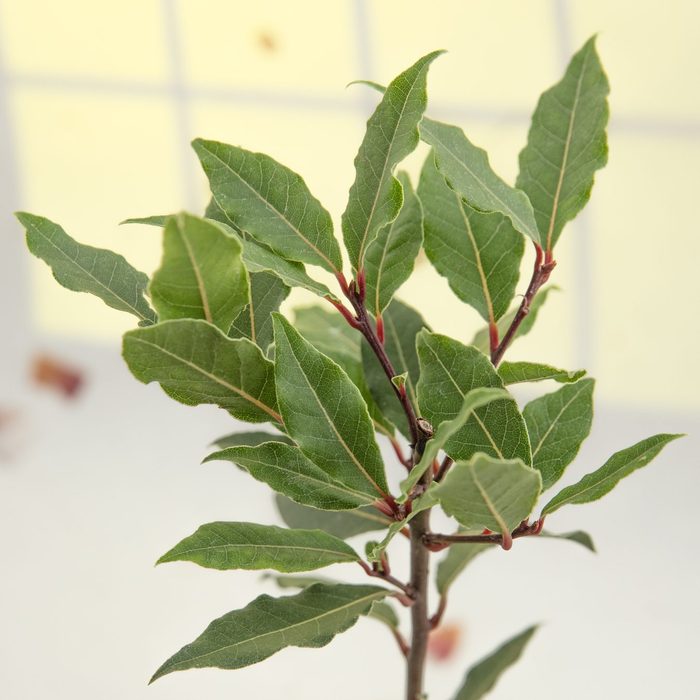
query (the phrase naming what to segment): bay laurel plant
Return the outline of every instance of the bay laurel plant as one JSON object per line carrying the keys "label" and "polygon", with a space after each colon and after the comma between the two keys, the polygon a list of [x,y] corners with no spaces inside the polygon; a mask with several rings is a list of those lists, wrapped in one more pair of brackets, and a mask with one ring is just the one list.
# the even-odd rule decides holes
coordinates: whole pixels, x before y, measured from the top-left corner
{"label": "bay laurel plant", "polygon": [[[600,499],[633,471],[647,465],[677,434],[658,434],[618,450],[601,466],[558,492],[556,486],[591,429],[594,380],[584,373],[541,363],[502,359],[516,339],[530,331],[547,296],[560,235],[589,199],[595,174],[607,161],[608,84],[592,38],[574,55],[561,81],[543,93],[536,107],[514,187],[493,172],[486,154],[457,127],[427,117],[427,74],[439,51],[424,56],[385,86],[370,84],[380,93],[355,160],[356,175],[342,219],[343,254],[329,214],[297,174],[267,155],[200,138],[192,143],[211,187],[211,201],[203,216],[186,213],[129,220],[163,227],[163,262],[150,279],[114,252],[79,244],[50,219],[20,212],[30,251],[45,261],[63,287],[96,295],[109,306],[135,315],[139,325],[124,335],[123,356],[134,377],[145,383],[157,382],[170,397],[187,405],[214,404],[256,429],[224,436],[206,460],[226,460],[273,490],[285,528],[249,522],[205,523],[160,558],[159,562],[188,561],[213,569],[272,570],[287,595],[263,595],[215,620],[156,670],[152,681],[172,672],[201,667],[236,669],[257,663],[289,646],[322,647],[367,615],[385,624],[406,659],[406,700],[425,698],[424,671],[429,633],[441,624],[451,586],[474,557],[492,548],[510,549],[519,537],[559,536],[593,548],[586,533],[551,534],[559,509]],[[469,345],[431,330],[421,313],[393,296],[410,276],[421,249],[458,298],[483,318],[484,326]],[[520,654],[536,629],[521,631],[471,669],[453,696],[459,700],[482,698]],[[363,585],[301,574],[342,562],[372,577]],[[292,322],[277,311],[293,287],[318,295],[319,305],[297,310]],[[397,167],[422,141],[430,148],[416,185]],[[508,390],[513,384],[551,383],[522,408]],[[432,530],[430,515],[438,509],[455,522],[449,533]],[[408,548],[409,572],[390,566],[391,548]],[[521,286],[519,272],[526,247],[533,254],[532,278]],[[397,610],[407,608],[411,632],[402,632]],[[371,539],[359,547],[345,540],[361,535]]]}

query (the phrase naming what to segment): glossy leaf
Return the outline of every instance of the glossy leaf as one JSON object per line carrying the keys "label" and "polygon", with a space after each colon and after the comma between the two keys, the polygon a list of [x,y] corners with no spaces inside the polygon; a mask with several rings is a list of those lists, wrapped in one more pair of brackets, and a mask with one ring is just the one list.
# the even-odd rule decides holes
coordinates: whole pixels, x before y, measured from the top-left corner
{"label": "glossy leaf", "polygon": [[354,271],[363,268],[366,250],[383,228],[397,217],[403,201],[402,186],[392,173],[397,164],[415,149],[419,141],[418,126],[427,104],[426,82],[428,69],[433,60],[443,52],[437,51],[426,55],[392,81],[387,88],[378,107],[368,121],[366,133],[355,160],[356,178],[350,190],[348,203],[342,218],[343,237]]}
{"label": "glossy leaf", "polygon": [[365,258],[366,286],[366,305],[376,316],[380,316],[391,301],[396,292],[410,276],[413,270],[416,258],[422,246],[423,240],[423,217],[421,204],[412,187],[408,175],[404,172],[399,172],[397,177],[403,189],[403,204],[395,220],[381,229],[373,242],[368,245]]}
{"label": "glossy leaf", "polygon": [[317,508],[329,510],[343,510],[355,508],[372,503],[374,499],[362,492],[357,491],[334,480],[322,469],[309,460],[297,446],[278,442],[268,442],[255,446],[245,446],[231,447],[209,455],[204,461],[223,460],[234,462],[250,473],[254,478],[267,484],[275,491],[285,495],[299,503]]}
{"label": "glossy leaf", "polygon": [[263,660],[286,647],[321,647],[327,645],[336,635],[352,627],[360,615],[366,615],[374,601],[380,600],[390,593],[387,589],[369,585],[323,584],[318,583],[295,595],[279,598],[261,595],[243,609],[230,612],[212,622],[201,635],[170,658],[153,675],[151,682],[167,674],[192,668],[213,667],[228,669],[242,668]]}
{"label": "glossy leaf", "polygon": [[[542,306],[545,302],[551,291],[560,289],[554,285],[551,285],[542,289],[538,292],[530,306],[530,310],[518,328],[514,336],[513,340],[528,334],[532,329]],[[470,344],[478,349],[483,353],[489,355],[489,329],[487,325],[476,333]],[[499,333],[499,337],[502,338],[510,326],[517,312],[517,306],[510,311],[498,320],[497,326]]]}
{"label": "glossy leaf", "polygon": [[233,321],[247,304],[249,293],[248,275],[242,261],[242,248],[239,241],[214,222],[182,213],[168,219],[164,230],[162,266],[154,273],[148,290],[161,321],[184,318],[199,318],[207,321],[227,333]]}
{"label": "glossy leaf", "polygon": [[191,561],[203,567],[221,570],[244,569],[250,570],[269,569],[288,573],[313,570],[337,563],[357,562],[359,558],[355,551],[342,540],[319,530],[296,530],[244,522],[215,522],[200,526],[196,532],[183,540],[159,559],[158,564],[177,561]]}
{"label": "glossy leaf", "polygon": [[498,368],[498,373],[505,385],[510,385],[520,383],[535,382],[547,380],[553,380],[560,383],[573,383],[585,376],[586,370],[568,371],[556,368],[550,365],[530,362],[511,362],[503,361]]}
{"label": "glossy leaf", "polygon": [[[417,391],[421,414],[435,426],[455,418],[462,408],[466,395],[475,388],[484,387],[503,388],[503,383],[488,359],[475,348],[464,345],[446,336],[423,331],[419,335],[417,344],[421,370]],[[473,413],[461,429],[456,432],[446,443],[445,450],[454,460],[469,460],[476,452],[483,452],[504,459],[519,458],[528,465],[531,459],[530,448],[526,426],[515,401],[512,397],[493,401]]]}
{"label": "glossy leaf", "polygon": [[524,649],[536,631],[537,626],[532,626],[509,640],[491,654],[480,661],[470,669],[462,686],[453,700],[479,700],[487,695],[494,687],[502,674],[519,659]]}
{"label": "glossy leaf", "polygon": [[511,398],[508,392],[503,389],[497,388],[478,387],[469,391],[465,396],[460,410],[454,418],[442,422],[438,425],[433,437],[426,444],[422,457],[401,485],[403,495],[409,494],[412,488],[416,486],[422,476],[432,465],[440,450],[444,449],[449,439],[465,426],[466,422],[472,417],[476,410],[487,405],[495,400]]}
{"label": "glossy leaf", "polygon": [[275,379],[279,406],[288,433],[310,459],[334,479],[351,488],[377,498],[388,492],[381,455],[374,437],[373,424],[359,390],[340,366],[321,353],[298,333],[288,321],[275,313]]}
{"label": "glossy leaf", "polygon": [[[464,570],[476,557],[489,549],[495,548],[493,544],[485,543],[454,543],[449,547],[445,556],[439,563],[437,567],[436,578],[436,582],[438,593],[442,596],[446,595],[449,589],[457,578]],[[463,529],[459,532],[465,532]]]}
{"label": "glossy leaf", "polygon": [[550,514],[568,504],[579,504],[588,503],[599,499],[613,489],[619,481],[638,469],[645,466],[655,458],[669,442],[684,436],[680,434],[659,434],[641,441],[632,446],[617,452],[608,459],[604,465],[597,470],[584,476],[579,482],[565,488],[546,504],[542,511],[543,515]]}
{"label": "glossy leaf", "polygon": [[607,99],[609,85],[595,48],[595,37],[592,37],[572,59],[562,80],[542,95],[533,116],[527,144],[519,155],[520,171],[516,185],[528,195],[533,206],[543,249],[553,249],[566,222],[574,218],[590,198],[595,172],[606,164],[608,152],[606,130],[609,113]]}
{"label": "glossy leaf", "polygon": [[425,249],[428,257],[439,273],[446,278],[455,294],[463,301],[475,308],[487,322],[495,321],[506,313],[513,298],[518,283],[520,263],[524,249],[524,239],[502,213],[483,213],[469,206],[447,183],[444,176],[437,169],[432,152],[426,160],[421,173],[418,194],[424,209]]}
{"label": "glossy leaf", "polygon": [[334,237],[331,216],[312,195],[301,177],[269,156],[219,142],[195,139],[193,146],[209,179],[212,193],[219,207],[235,225],[288,260],[316,264],[335,274],[342,268],[340,249]]}
{"label": "glossy leaf", "polygon": [[[287,436],[280,433],[271,433],[263,431],[252,431],[248,432],[239,432],[220,437],[212,443],[223,450],[230,447],[234,447],[245,446],[254,447],[267,442],[281,442],[287,444],[292,444],[291,439]],[[208,461],[208,458],[203,461]]]}
{"label": "glossy leaf", "polygon": [[48,264],[56,280],[64,287],[73,291],[90,293],[98,297],[110,307],[133,314],[144,324],[155,323],[156,315],[144,297],[149,278],[131,266],[122,256],[110,251],[81,244],[73,239],[58,225],[48,219],[20,211],[15,215],[26,231],[26,241],[30,252]]}
{"label": "glossy leaf", "polygon": [[233,321],[228,332],[229,337],[246,337],[256,344],[265,352],[273,340],[272,313],[279,310],[281,304],[289,294],[290,288],[276,275],[266,272],[250,273],[248,296],[246,305]]}
{"label": "glossy leaf", "polygon": [[284,523],[291,528],[314,529],[319,529],[344,539],[367,532],[385,529],[394,521],[381,513],[373,507],[363,507],[358,509],[334,512],[321,510],[299,504],[281,495],[276,495],[276,502],[277,507]]}
{"label": "glossy leaf", "polygon": [[123,354],[129,368],[136,378],[145,383],[156,381],[175,400],[189,405],[214,404],[224,408],[237,418],[250,422],[281,421],[281,417],[277,410],[272,363],[265,358],[259,348],[246,339],[229,339],[215,327],[203,320],[182,319],[160,323],[154,326],[131,331],[124,335]]}
{"label": "glossy leaf", "polygon": [[539,236],[532,206],[525,193],[508,185],[492,170],[486,152],[472,144],[460,128],[426,118],[420,124],[421,138],[433,148],[437,167],[452,189],[471,207],[481,212],[498,212],[509,219],[514,229],[538,242]]}
{"label": "glossy leaf", "polygon": [[567,467],[577,455],[581,445],[590,432],[593,415],[593,391],[595,383],[593,379],[588,378],[565,386],[554,392],[535,399],[524,407],[523,414],[530,438],[532,450],[532,465],[542,473],[543,488],[547,489],[559,480]]}
{"label": "glossy leaf", "polygon": [[[395,298],[383,314],[386,352],[398,376],[406,374],[405,387],[410,400],[417,408],[416,387],[420,374],[420,369],[416,348],[416,335],[428,326],[418,312]],[[381,365],[367,343],[362,343],[362,361],[366,380],[372,395],[382,413],[406,436],[410,436],[406,415]]]}
{"label": "glossy leaf", "polygon": [[445,512],[453,517],[467,529],[488,529],[506,536],[531,514],[541,490],[541,478],[539,472],[524,465],[520,459],[510,460],[495,459],[480,452],[469,461],[459,461],[454,464],[443,480],[429,489],[433,498],[437,499]]}

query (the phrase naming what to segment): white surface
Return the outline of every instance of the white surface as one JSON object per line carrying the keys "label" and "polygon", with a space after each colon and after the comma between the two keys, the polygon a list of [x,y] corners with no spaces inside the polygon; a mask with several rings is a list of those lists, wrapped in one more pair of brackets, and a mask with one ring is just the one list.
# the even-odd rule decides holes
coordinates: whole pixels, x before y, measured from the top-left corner
{"label": "white surface", "polygon": [[[365,620],[321,650],[287,649],[258,666],[233,672],[207,670],[173,674],[147,688],[148,677],[165,658],[198,635],[212,618],[244,605],[262,590],[275,593],[255,572],[215,572],[186,563],[152,567],[157,557],[200,524],[219,519],[274,522],[276,518],[267,489],[227,463],[198,464],[212,439],[237,427],[227,414],[210,407],[190,408],[173,403],[155,386],[143,387],[128,375],[115,350],[89,351],[66,347],[62,355],[88,368],[88,387],[80,400],[68,404],[49,394],[27,390],[21,400],[26,441],[16,461],[0,465],[0,528],[4,563],[0,586],[0,696],[5,700],[125,700],[267,698],[399,700],[402,696],[403,667],[390,637],[372,621]],[[569,483],[597,466],[612,452],[656,432],[686,431],[696,434],[670,446],[657,463],[631,476],[616,492],[595,505],[569,507],[547,522],[551,531],[589,530],[599,549],[597,557],[571,542],[519,540],[510,553],[496,551],[477,560],[453,590],[447,620],[465,623],[465,637],[452,663],[429,667],[430,700],[450,698],[469,664],[533,621],[545,622],[521,661],[503,679],[491,696],[494,700],[536,696],[541,700],[700,698],[695,667],[698,648],[700,569],[696,536],[699,476],[698,417],[645,415],[598,407],[593,437],[567,475]],[[401,555],[393,554],[394,568],[401,571]]]}

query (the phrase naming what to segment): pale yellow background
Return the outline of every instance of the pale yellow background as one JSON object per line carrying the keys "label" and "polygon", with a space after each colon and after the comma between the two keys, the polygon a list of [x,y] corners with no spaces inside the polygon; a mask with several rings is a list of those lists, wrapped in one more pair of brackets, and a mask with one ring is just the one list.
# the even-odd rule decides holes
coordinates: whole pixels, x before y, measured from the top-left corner
{"label": "pale yellow background", "polygon": [[[495,169],[512,182],[532,109],[540,92],[559,78],[566,58],[591,34],[599,31],[599,49],[612,85],[609,165],[598,177],[586,218],[567,229],[557,252],[560,263],[552,280],[563,288],[548,304],[533,334],[513,348],[511,358],[537,358],[571,368],[584,364],[598,377],[598,397],[619,402],[680,409],[698,409],[700,400],[692,364],[697,354],[698,265],[700,249],[696,211],[700,154],[700,101],[698,97],[700,4],[689,0],[668,2],[511,0],[441,0],[432,6],[410,0],[257,2],[121,0],[117,2],[5,0],[0,4],[0,23],[22,208],[56,219],[78,240],[120,251],[135,265],[150,272],[159,264],[159,233],[149,228],[116,226],[123,218],[204,206],[207,185],[186,142],[198,135],[266,151],[301,173],[338,222],[353,175],[352,160],[361,139],[367,110],[376,98],[363,87],[344,87],[356,77],[386,81],[425,52],[440,47],[449,51],[430,68],[431,113],[459,123],[473,140],[489,150]],[[59,289],[42,263],[31,261],[32,320],[42,331],[113,342],[132,321],[93,299]],[[400,296],[420,307],[435,328],[467,340],[480,324],[476,314],[452,297],[446,285],[424,260]],[[422,148],[406,165],[415,176],[425,152]],[[287,306],[310,300],[296,292]]]}

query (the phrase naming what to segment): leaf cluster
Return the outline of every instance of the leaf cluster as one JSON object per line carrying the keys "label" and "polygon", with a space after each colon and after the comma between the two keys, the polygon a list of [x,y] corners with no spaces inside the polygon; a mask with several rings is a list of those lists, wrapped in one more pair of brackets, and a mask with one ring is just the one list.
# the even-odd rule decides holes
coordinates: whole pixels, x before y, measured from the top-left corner
{"label": "leaf cluster", "polygon": [[[358,565],[383,585],[360,585],[306,577],[280,577],[277,582],[300,592],[275,598],[264,595],[212,622],[199,637],[169,658],[154,674],[153,680],[174,671],[207,666],[235,669],[260,661],[288,646],[321,647],[366,615],[379,619],[401,641],[395,604],[411,605],[417,591],[392,576],[387,549],[419,513],[438,508],[455,521],[453,534],[425,533],[422,545],[435,552],[450,547],[437,567],[436,586],[443,603],[456,578],[477,555],[526,535],[561,537],[594,549],[585,532],[553,535],[542,529],[544,519],[565,506],[593,502],[654,457],[678,435],[658,434],[616,452],[605,464],[551,496],[536,514],[543,493],[557,485],[592,428],[594,380],[582,370],[570,371],[543,362],[499,361],[514,339],[530,331],[551,287],[542,288],[554,267],[554,250],[564,227],[588,201],[596,171],[606,163],[607,81],[591,38],[573,58],[562,80],[544,93],[536,107],[515,186],[506,183],[460,128],[427,117],[427,72],[440,51],[422,57],[384,88],[355,159],[356,175],[342,219],[342,250],[330,216],[299,175],[267,155],[200,138],[192,143],[211,187],[211,201],[203,215],[185,213],[128,220],[163,228],[162,263],[150,279],[115,253],[79,244],[53,221],[27,213],[18,213],[31,252],[45,261],[63,287],[99,296],[109,306],[135,315],[139,325],[124,335],[123,356],[134,377],[145,383],[157,382],[172,399],[187,405],[214,404],[239,421],[267,426],[222,437],[206,460],[227,460],[274,491],[284,527],[244,522],[214,522],[203,525],[161,557],[158,562],[188,561],[212,569],[270,570],[287,574],[314,571],[332,564]],[[411,273],[421,249],[455,292],[486,324],[469,345],[432,331],[420,312],[394,297]],[[535,629],[530,627],[470,670],[456,700],[481,698],[522,651]],[[292,322],[278,310],[294,286],[318,295],[319,305],[295,310]],[[431,148],[416,185],[397,167],[422,141]],[[508,390],[513,384],[556,382],[522,407]],[[527,241],[536,254],[533,277],[522,301],[516,296]],[[336,293],[317,278],[318,268],[336,277]],[[370,532],[375,539],[358,548],[345,541]],[[350,282],[344,272],[344,254],[352,272]]]}

